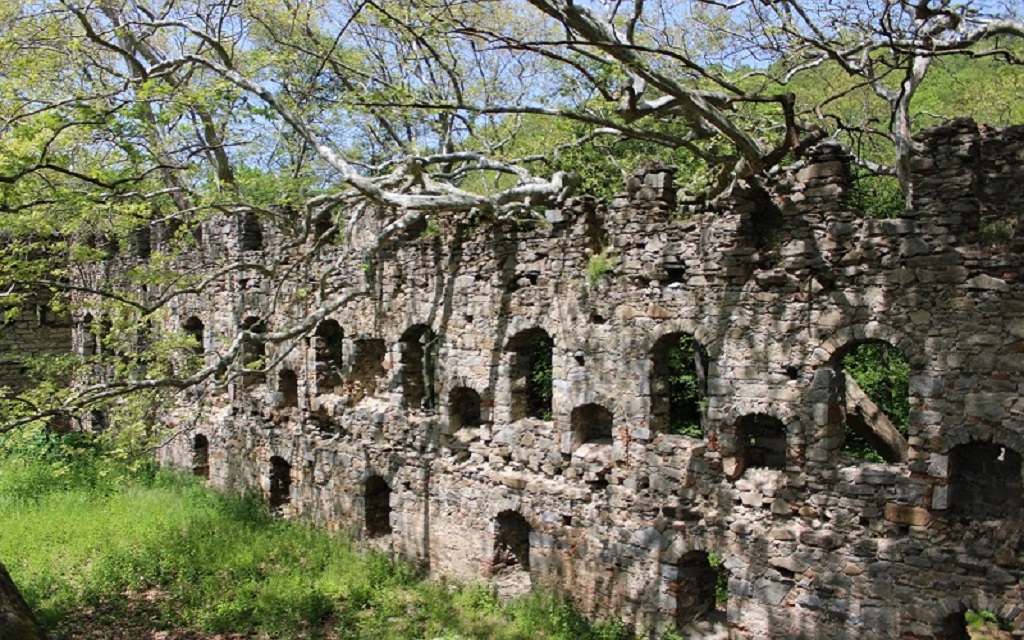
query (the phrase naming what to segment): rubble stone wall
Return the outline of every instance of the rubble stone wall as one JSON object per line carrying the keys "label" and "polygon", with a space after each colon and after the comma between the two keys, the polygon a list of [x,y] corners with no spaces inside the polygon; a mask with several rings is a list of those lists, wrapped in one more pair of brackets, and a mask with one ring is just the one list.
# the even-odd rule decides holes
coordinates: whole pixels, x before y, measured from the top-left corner
{"label": "rubble stone wall", "polygon": [[[719,616],[735,637],[943,638],[967,608],[985,609],[1024,627],[1024,523],[1019,454],[1024,452],[1024,295],[1020,228],[1024,201],[1024,129],[990,130],[959,120],[926,135],[915,163],[915,209],[896,219],[867,219],[852,207],[848,159],[838,146],[821,145],[799,166],[773,177],[767,188],[740,188],[721,210],[686,215],[676,206],[671,170],[654,168],[631,179],[628,193],[606,205],[583,196],[546,215],[546,225],[483,223],[470,216],[440,219],[440,232],[416,230],[368,261],[356,235],[322,249],[314,266],[284,276],[237,272],[217,290],[175,302],[166,330],[199,319],[209,360],[246,320],[277,304],[279,315],[265,319],[269,332],[304,318],[310,309],[346,295],[368,276],[374,288],[331,313],[344,335],[336,352],[315,336],[268,348],[266,375],[194,390],[193,402],[167,418],[181,433],[164,452],[166,463],[190,467],[197,433],[207,438],[209,483],[227,491],[281,491],[275,457],[290,465],[282,514],[361,534],[367,546],[414,559],[438,575],[495,580],[508,588],[550,587],[595,617],[617,616],[650,636],[695,618]],[[883,341],[901,350],[911,365],[908,452],[904,463],[868,464],[843,455],[846,414],[841,358],[864,341]],[[692,335],[708,354],[703,438],[667,433],[651,415],[661,389],[651,378],[659,338],[678,332]],[[551,339],[553,391],[550,415],[522,418],[522,354],[516,340],[541,328]],[[282,249],[270,224],[254,244],[252,222],[209,221],[200,246],[204,257],[253,259]],[[784,464],[746,465],[737,427],[771,420],[785,425]],[[611,439],[588,440],[573,430],[573,410],[595,404],[611,414]],[[993,473],[1011,497],[985,510],[954,504],[959,496],[982,496]],[[729,587],[726,605],[708,602],[708,554],[719,559]],[[480,400],[478,426],[471,414],[476,393]],[[607,416],[592,406],[579,415]]]}

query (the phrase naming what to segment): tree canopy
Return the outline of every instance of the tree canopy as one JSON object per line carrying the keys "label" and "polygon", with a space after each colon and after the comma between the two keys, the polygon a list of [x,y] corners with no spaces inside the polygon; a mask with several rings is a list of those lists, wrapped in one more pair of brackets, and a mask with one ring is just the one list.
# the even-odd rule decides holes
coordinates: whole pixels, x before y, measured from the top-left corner
{"label": "tree canopy", "polygon": [[[468,211],[485,218],[528,220],[580,190],[616,182],[644,157],[675,164],[693,197],[715,197],[742,179],[754,179],[829,135],[849,142],[867,172],[900,176],[907,199],[906,166],[916,129],[939,118],[967,113],[999,124],[1022,117],[1024,30],[1017,2],[929,0],[854,3],[825,0],[477,0],[299,0],[223,1],[0,0],[0,229],[5,245],[0,272],[8,312],[40,291],[92,296],[105,304],[109,340],[138,341],[152,318],[174,296],[199,291],[234,270],[259,268],[272,273],[275,265],[229,264],[201,265],[183,274],[171,255],[155,254],[146,266],[100,280],[82,277],[101,256],[156,220],[176,231],[175,246],[187,251],[196,225],[211,215],[271,217],[293,234],[286,242],[327,241],[336,230],[354,234],[364,219],[363,202],[390,213],[375,242],[385,243],[427,218]],[[257,336],[244,326],[217,362],[176,378],[163,376],[159,354],[146,356],[147,373],[124,366],[125,386],[61,399],[80,408],[126,389],[182,388],[219,373]],[[349,298],[331,299],[302,323],[258,336],[259,341],[292,341]],[[141,284],[151,288],[145,297],[133,293]]]}

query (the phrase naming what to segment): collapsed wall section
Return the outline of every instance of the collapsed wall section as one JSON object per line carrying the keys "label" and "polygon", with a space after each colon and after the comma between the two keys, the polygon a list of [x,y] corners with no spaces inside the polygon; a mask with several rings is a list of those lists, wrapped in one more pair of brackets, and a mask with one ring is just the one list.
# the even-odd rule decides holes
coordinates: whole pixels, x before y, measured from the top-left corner
{"label": "collapsed wall section", "polygon": [[[1018,220],[1024,193],[1019,130],[993,132],[959,121],[922,138],[914,209],[898,219],[867,219],[849,208],[849,160],[838,146],[821,145],[799,166],[764,185],[739,188],[721,210],[683,216],[676,207],[670,169],[652,168],[632,179],[629,192],[606,206],[584,197],[545,215],[546,225],[502,225],[464,217],[440,221],[441,232],[409,236],[366,263],[357,241],[315,249],[332,271],[277,281],[255,273],[234,274],[219,290],[177,303],[175,323],[201,323],[206,348],[214,351],[246,321],[286,296],[268,330],[302,319],[320,301],[303,294],[308,283],[328,282],[325,300],[343,296],[368,275],[373,294],[352,298],[306,338],[261,355],[271,365],[263,378],[244,377],[203,390],[200,420],[164,449],[167,463],[203,470],[214,486],[231,491],[260,490],[281,514],[356,531],[368,546],[414,558],[435,573],[492,581],[508,594],[544,586],[569,595],[589,616],[617,615],[643,633],[716,622],[740,637],[947,637],[950,618],[979,607],[1022,626],[1022,504],[1024,299],[1018,221],[1007,231],[981,233],[991,221]],[[910,362],[910,413],[903,449],[895,463],[864,463],[843,453],[848,421],[865,420],[846,381],[842,357],[861,343],[891,344]],[[256,249],[251,219],[240,242],[230,227],[205,232],[209,252],[274,251],[274,230],[263,229]],[[198,409],[188,406],[166,418],[180,428]],[[977,507],[998,483],[999,497]]]}

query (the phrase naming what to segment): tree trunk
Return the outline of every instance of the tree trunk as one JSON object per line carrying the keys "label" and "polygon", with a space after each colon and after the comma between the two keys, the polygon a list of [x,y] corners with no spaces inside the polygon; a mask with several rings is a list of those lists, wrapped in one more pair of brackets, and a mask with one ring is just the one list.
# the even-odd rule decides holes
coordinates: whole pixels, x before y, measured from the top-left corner
{"label": "tree trunk", "polygon": [[18,590],[3,564],[0,564],[0,637],[4,640],[45,640],[47,636]]}
{"label": "tree trunk", "polygon": [[845,374],[846,423],[865,439],[888,463],[907,462],[909,451],[908,442],[898,430],[894,427],[889,419],[865,393],[851,375]]}

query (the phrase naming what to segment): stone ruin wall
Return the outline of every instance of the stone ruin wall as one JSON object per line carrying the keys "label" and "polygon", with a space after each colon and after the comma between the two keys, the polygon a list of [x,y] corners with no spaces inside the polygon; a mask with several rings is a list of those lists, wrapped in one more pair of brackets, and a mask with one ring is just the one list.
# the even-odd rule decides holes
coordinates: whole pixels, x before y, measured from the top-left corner
{"label": "stone ruin wall", "polygon": [[[445,221],[440,235],[416,234],[386,250],[370,268],[375,290],[330,314],[343,333],[335,367],[324,363],[325,339],[314,336],[268,354],[268,373],[193,390],[191,400],[166,418],[178,435],[162,452],[166,463],[199,469],[217,489],[262,492],[280,513],[351,531],[368,546],[417,560],[435,573],[473,581],[498,574],[504,588],[550,587],[596,618],[614,615],[650,636],[699,615],[713,574],[701,563],[706,551],[723,559],[730,593],[723,616],[734,637],[952,638],[966,608],[985,609],[1024,627],[1024,527],[1019,456],[1024,450],[1024,282],[1021,278],[1020,212],[1024,211],[1024,128],[991,131],[962,120],[927,134],[915,164],[916,209],[897,219],[867,219],[849,208],[849,169],[841,148],[821,145],[801,166],[775,177],[771,193],[738,192],[725,210],[679,218],[669,171],[654,169],[631,180],[628,193],[605,206],[585,197],[547,215],[549,226],[524,228]],[[872,465],[842,454],[846,414],[839,359],[855,344],[876,339],[898,347],[911,363],[909,453],[905,462]],[[347,267],[271,281],[255,271],[235,274],[216,292],[175,302],[166,328],[199,318],[208,361],[248,317],[286,299],[288,312],[267,321],[269,331],[306,316],[317,282],[328,283],[328,300],[351,290],[365,274],[357,236],[322,250],[320,265],[339,259]],[[693,335],[709,356],[703,440],[663,432],[651,408],[661,390],[651,373],[660,338],[678,331]],[[523,418],[516,337],[538,328],[553,339],[552,419]],[[204,258],[237,257],[256,260],[275,250],[275,231],[262,228],[263,250],[242,251],[254,230],[209,220],[201,244]],[[785,426],[784,461],[756,469],[736,432],[751,416],[772,417]],[[415,344],[425,326],[437,335],[436,410],[420,408],[423,357]],[[573,411],[596,404],[612,414],[612,440],[583,443],[574,430]],[[473,394],[480,396],[480,426],[460,429],[451,404]],[[615,267],[598,282],[587,282],[588,263],[604,248],[611,248]],[[502,571],[497,548],[529,560],[528,571]],[[983,461],[978,442],[1002,446],[999,462]],[[1016,462],[1016,477],[985,475],[1007,460]],[[964,496],[978,497],[992,508],[971,513]]]}

